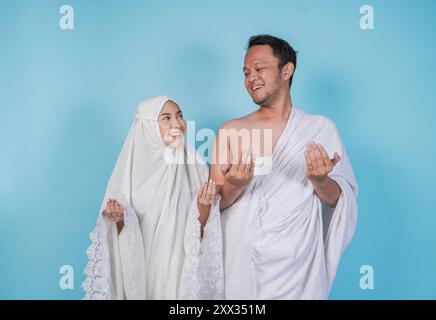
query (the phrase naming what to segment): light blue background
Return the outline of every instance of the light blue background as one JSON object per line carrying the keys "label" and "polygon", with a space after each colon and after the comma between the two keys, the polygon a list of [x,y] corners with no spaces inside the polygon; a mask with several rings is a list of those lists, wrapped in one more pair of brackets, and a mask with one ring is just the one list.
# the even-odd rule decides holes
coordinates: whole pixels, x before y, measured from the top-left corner
{"label": "light blue background", "polygon": [[[204,127],[216,129],[225,121],[251,112],[255,107],[243,86],[242,64],[247,40],[253,34],[270,33],[288,40],[299,52],[293,91],[294,104],[305,111],[326,115],[336,122],[349,153],[360,186],[359,203],[359,222],[355,236],[343,259],[330,297],[334,299],[436,299],[435,160],[434,126],[436,91],[435,1],[368,1],[364,0],[340,1],[300,0],[290,1],[0,1],[0,299],[75,299],[84,296],[81,287],[90,232],[94,226],[107,182],[139,102],[152,95],[165,94],[178,99],[187,119],[196,120],[197,129]],[[64,4],[73,5],[75,15],[75,30],[66,32],[59,28],[59,8]],[[360,5],[371,4],[375,11],[375,30],[365,32],[359,28]],[[375,273],[375,290],[363,290],[359,287],[360,265],[373,265]],[[60,290],[59,267],[66,264],[75,269],[75,290]]]}

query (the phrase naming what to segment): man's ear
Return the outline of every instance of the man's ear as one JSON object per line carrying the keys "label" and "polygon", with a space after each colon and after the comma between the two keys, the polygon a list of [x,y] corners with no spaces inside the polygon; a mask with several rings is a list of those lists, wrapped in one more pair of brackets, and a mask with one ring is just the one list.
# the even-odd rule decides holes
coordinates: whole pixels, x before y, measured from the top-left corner
{"label": "man's ear", "polygon": [[285,81],[286,80],[290,79],[294,72],[295,67],[293,63],[292,62],[288,62],[284,67],[283,65],[282,72],[282,77]]}

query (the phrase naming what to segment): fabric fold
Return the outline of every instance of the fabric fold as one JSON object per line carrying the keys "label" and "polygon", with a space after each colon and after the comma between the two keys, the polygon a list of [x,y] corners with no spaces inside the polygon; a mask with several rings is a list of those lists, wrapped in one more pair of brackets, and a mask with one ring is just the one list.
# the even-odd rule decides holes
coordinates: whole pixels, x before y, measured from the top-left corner
{"label": "fabric fold", "polygon": [[219,207],[220,195],[217,200],[211,207],[208,219],[204,228],[203,237],[201,237],[201,225],[199,221],[199,212],[197,208],[196,200],[192,203],[187,223],[184,241],[184,245],[185,255],[179,291],[179,299],[186,300],[218,300],[224,298],[224,278],[223,255],[222,237],[220,212]]}
{"label": "fabric fold", "polygon": [[[255,176],[239,199],[230,207],[222,212],[223,243],[224,251],[225,299],[327,299],[339,265],[340,259],[352,238],[357,221],[357,206],[356,201],[358,190],[351,165],[337,129],[333,122],[326,117],[307,114],[294,107],[273,152],[271,169],[268,174]],[[342,157],[329,175],[341,187],[341,194],[334,210],[321,202],[306,174],[306,163],[304,155],[307,144],[313,141],[320,143],[330,156],[337,152]]]}

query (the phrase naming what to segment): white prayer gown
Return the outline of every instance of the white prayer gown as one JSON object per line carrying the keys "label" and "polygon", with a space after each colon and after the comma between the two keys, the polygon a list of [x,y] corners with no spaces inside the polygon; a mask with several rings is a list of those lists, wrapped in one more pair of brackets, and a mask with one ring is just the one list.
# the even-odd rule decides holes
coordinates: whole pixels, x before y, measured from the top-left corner
{"label": "white prayer gown", "polygon": [[[136,116],[122,149],[109,182],[97,221],[97,225],[91,234],[92,243],[87,252],[89,260],[85,270],[86,278],[82,285],[86,294],[84,299],[177,299],[185,252],[183,246],[188,215],[191,217],[188,238],[192,240],[191,247],[200,246],[200,226],[198,215],[196,195],[200,187],[208,179],[208,167],[197,153],[193,147],[186,143],[177,148],[167,148],[162,140],[157,122],[159,113],[164,104],[169,98],[161,96],[150,99],[140,104],[136,112]],[[115,223],[100,215],[110,197],[117,200],[124,207],[124,226],[119,236]],[[210,221],[219,220],[218,204],[212,206]],[[221,229],[215,229],[208,233],[221,233]],[[211,228],[206,226],[205,232]],[[223,254],[219,251],[218,256]],[[214,278],[223,277],[219,275]]]}
{"label": "white prayer gown", "polygon": [[[224,292],[220,296],[226,299],[327,299],[342,255],[351,240],[354,233],[357,220],[357,205],[356,200],[358,189],[350,162],[336,127],[333,122],[325,117],[311,115],[293,107],[287,123],[277,143],[272,157],[265,158],[263,168],[256,162],[255,176],[243,193],[233,205],[222,212],[222,223],[224,276],[212,279],[210,275],[202,275],[209,281],[224,287]],[[304,155],[307,144],[312,141],[322,144],[331,157],[336,151],[342,157],[329,176],[337,182],[342,192],[334,209],[321,203],[306,175],[306,163]],[[185,261],[185,265],[199,264],[198,269],[210,269],[210,265],[199,259],[197,255],[193,255]],[[214,262],[219,261],[220,250],[208,248]],[[265,170],[268,159],[271,166],[264,175],[258,173]],[[192,241],[184,244],[189,251]],[[222,242],[215,239],[216,247]],[[191,285],[191,292],[195,290],[195,285]],[[199,298],[191,293],[190,298]]]}

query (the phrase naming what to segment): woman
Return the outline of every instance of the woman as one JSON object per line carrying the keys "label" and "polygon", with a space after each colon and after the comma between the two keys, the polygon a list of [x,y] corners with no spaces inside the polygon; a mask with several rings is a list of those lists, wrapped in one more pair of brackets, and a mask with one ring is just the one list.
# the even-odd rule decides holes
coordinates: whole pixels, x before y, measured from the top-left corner
{"label": "woman", "polygon": [[[208,168],[192,146],[184,142],[185,123],[180,109],[175,101],[163,96],[149,99],[140,104],[136,112],[136,116],[122,149],[109,182],[97,222],[97,226],[91,234],[92,243],[88,250],[88,264],[85,271],[87,277],[83,284],[86,294],[85,299],[166,299],[187,298],[187,290],[190,298],[221,298],[222,286],[221,280],[205,293],[203,288],[209,286],[201,283],[199,266],[195,263],[201,256],[215,264],[214,255],[218,264],[211,275],[212,279],[222,279],[221,252],[201,253],[202,249],[220,233],[219,210],[216,204],[219,200],[213,182],[208,181]],[[192,294],[192,283],[197,283],[198,293]],[[191,263],[183,265],[186,256],[190,256]],[[204,226],[205,236],[201,238]]]}

